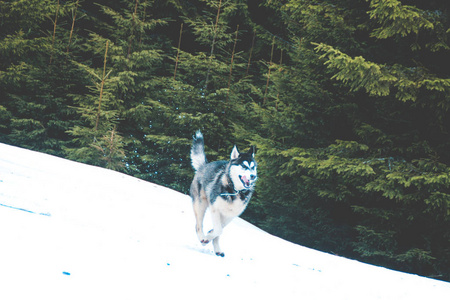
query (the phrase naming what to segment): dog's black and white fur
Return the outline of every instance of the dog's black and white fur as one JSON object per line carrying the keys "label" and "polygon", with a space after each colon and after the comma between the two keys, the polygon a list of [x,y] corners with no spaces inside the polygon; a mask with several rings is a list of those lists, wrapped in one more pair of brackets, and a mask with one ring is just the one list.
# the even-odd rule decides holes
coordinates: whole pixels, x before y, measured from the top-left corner
{"label": "dog's black and white fur", "polygon": [[[224,257],[219,245],[219,238],[222,233],[224,227],[234,218],[240,215],[246,208],[254,191],[254,187],[257,177],[257,165],[254,157],[256,150],[253,146],[247,153],[239,153],[238,149],[234,145],[229,161],[218,161],[207,163],[204,148],[204,140],[201,132],[197,131],[194,137],[191,152],[192,167],[197,171],[190,187],[190,193],[193,203],[194,212],[196,220],[196,229],[197,235],[203,246],[212,241],[216,255]],[[212,217],[213,229],[209,231],[206,236],[203,231],[203,220],[208,206]]]}

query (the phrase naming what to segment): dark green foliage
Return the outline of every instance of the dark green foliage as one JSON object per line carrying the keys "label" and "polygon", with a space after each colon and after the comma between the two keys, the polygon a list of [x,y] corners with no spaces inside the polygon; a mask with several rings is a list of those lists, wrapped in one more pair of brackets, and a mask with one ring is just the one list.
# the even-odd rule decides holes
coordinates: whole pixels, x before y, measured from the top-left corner
{"label": "dark green foliage", "polygon": [[449,121],[450,95],[448,30],[450,23],[448,6],[445,1],[349,0],[281,0],[259,1],[221,0],[165,1],[136,0],[90,1],[27,0],[23,1],[0,1],[0,141],[128,173],[187,193],[193,175],[189,155],[192,134],[199,129],[204,132],[208,159],[227,159],[234,143],[243,151],[252,143],[258,147],[259,176],[258,189],[244,217],[272,233],[307,246],[393,268],[446,280],[450,279],[450,186]]}
{"label": "dark green foliage", "polygon": [[[269,139],[258,142],[267,157],[264,161],[276,162],[268,179],[262,179],[265,189],[258,194],[261,214],[268,219],[261,226],[274,227],[291,239],[349,256],[360,257],[372,263],[382,264],[410,272],[419,272],[443,278],[448,278],[450,236],[449,232],[448,171],[449,156],[445,149],[449,138],[444,115],[448,114],[448,75],[437,65],[438,61],[427,59],[430,52],[447,52],[446,36],[441,28],[448,26],[449,21],[438,11],[426,11],[414,6],[405,6],[398,1],[368,1],[367,5],[363,2],[290,1],[279,6],[280,11],[287,12],[288,23],[296,36],[291,37],[298,48],[294,51],[293,64],[272,73],[272,102],[261,108],[265,133],[260,134]],[[315,204],[320,207],[319,220],[311,220],[301,215],[306,211],[310,217]],[[323,237],[326,231],[327,242],[338,243],[330,249],[323,240],[310,238],[315,236]],[[306,102],[286,105],[289,98],[299,100],[310,97]],[[287,209],[278,209],[278,215],[271,215],[277,211],[274,203],[281,203]],[[308,234],[300,233],[305,227],[309,229]],[[322,60],[325,70],[317,61]],[[385,52],[388,46],[394,51]],[[318,227],[328,222],[329,226]],[[314,141],[307,140],[315,135]]]}

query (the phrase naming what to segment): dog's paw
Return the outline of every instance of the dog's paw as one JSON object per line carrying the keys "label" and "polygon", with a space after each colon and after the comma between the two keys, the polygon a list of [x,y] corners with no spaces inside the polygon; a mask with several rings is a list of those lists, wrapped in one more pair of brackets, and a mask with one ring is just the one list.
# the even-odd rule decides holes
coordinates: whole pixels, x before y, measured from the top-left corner
{"label": "dog's paw", "polygon": [[218,256],[223,257],[226,255],[222,252],[216,252],[215,254]]}
{"label": "dog's paw", "polygon": [[207,239],[203,239],[200,241],[203,246],[207,245],[210,241]]}

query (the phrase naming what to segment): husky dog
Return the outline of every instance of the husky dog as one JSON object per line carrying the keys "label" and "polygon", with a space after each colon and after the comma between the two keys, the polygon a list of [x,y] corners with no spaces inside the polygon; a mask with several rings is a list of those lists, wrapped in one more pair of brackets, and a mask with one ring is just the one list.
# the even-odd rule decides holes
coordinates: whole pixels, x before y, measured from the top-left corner
{"label": "husky dog", "polygon": [[[218,161],[207,163],[204,148],[204,140],[201,132],[198,130],[193,138],[193,142],[191,150],[191,157],[192,165],[196,172],[190,188],[190,195],[193,201],[193,205],[196,222],[196,233],[202,245],[205,245],[212,241],[214,249],[216,255],[223,257],[224,255],[219,246],[219,238],[222,233],[224,227],[235,217],[239,216],[246,209],[254,190],[254,185],[257,178],[257,166],[254,156],[257,148],[251,147],[247,153],[239,153],[236,146],[232,149],[231,156],[229,161]],[[212,218],[213,228],[205,237],[203,230],[203,221],[206,210],[209,206]]]}

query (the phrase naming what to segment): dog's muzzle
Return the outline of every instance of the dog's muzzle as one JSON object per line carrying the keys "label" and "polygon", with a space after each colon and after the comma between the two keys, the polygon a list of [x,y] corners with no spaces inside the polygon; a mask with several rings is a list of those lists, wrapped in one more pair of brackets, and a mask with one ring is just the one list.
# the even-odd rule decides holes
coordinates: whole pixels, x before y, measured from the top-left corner
{"label": "dog's muzzle", "polygon": [[255,181],[257,177],[257,176],[252,174],[248,177],[245,175],[239,175],[239,178],[243,184],[244,188],[248,189],[252,186]]}

